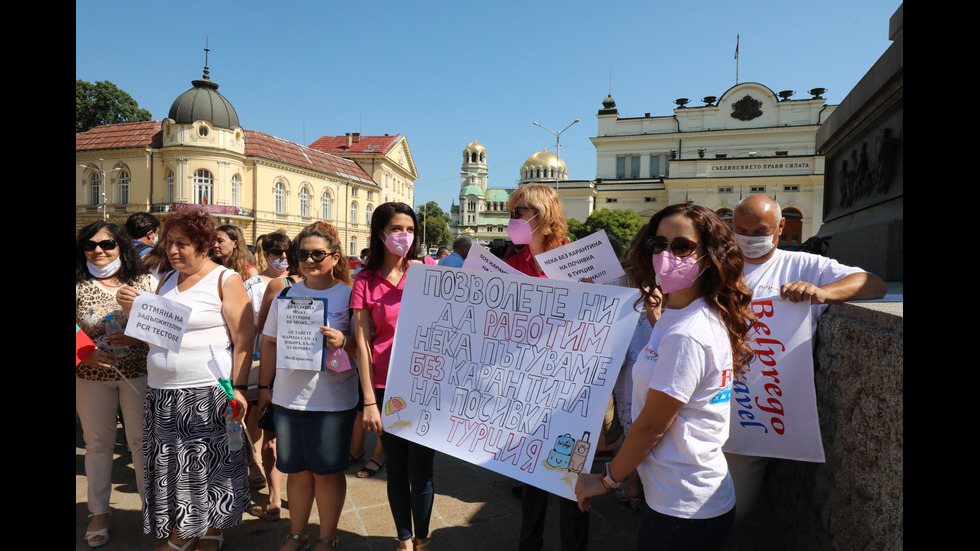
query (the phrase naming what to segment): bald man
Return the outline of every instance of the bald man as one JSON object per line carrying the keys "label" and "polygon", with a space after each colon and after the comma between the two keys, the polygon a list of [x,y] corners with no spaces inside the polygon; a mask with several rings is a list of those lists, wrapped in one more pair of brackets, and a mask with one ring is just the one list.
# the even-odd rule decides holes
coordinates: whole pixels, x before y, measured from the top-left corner
{"label": "bald man", "polygon": [[[808,253],[785,251],[776,248],[785,225],[778,202],[765,195],[751,195],[737,204],[733,216],[733,228],[743,252],[745,263],[743,276],[755,299],[769,298],[777,294],[792,302],[808,302],[814,305],[811,317],[811,336],[815,331],[817,318],[829,304],[855,300],[869,300],[883,297],[887,287],[882,279],[859,268],[845,266],[832,259]],[[741,520],[750,512],[758,495],[765,472],[767,458],[755,457],[726,453],[736,492],[736,521]],[[812,437],[819,439],[821,435],[817,434]]]}

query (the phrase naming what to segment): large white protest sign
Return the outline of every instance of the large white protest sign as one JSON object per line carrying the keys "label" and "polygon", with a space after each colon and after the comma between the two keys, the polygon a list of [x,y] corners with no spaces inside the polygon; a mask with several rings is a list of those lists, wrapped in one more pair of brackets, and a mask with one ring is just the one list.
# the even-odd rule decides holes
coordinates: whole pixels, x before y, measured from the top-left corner
{"label": "large white protest sign", "polygon": [[617,279],[625,273],[604,231],[600,230],[588,236],[552,250],[534,256],[547,278],[576,281],[587,279],[600,284]]}
{"label": "large white protest sign", "polygon": [[165,348],[173,352],[179,352],[182,339],[192,308],[149,292],[140,292],[134,300],[127,325],[124,334],[148,343]]}
{"label": "large white protest sign", "polygon": [[408,271],[394,342],[382,413],[385,430],[421,444],[573,500],[577,475],[590,469],[608,400],[639,314],[632,308],[639,291],[580,283],[428,266]]}
{"label": "large white protest sign", "polygon": [[724,451],[739,454],[818,462],[825,461],[817,415],[811,346],[810,302],[795,303],[775,297],[751,302],[757,320],[749,336],[755,341],[750,343],[755,355],[744,381],[736,380],[733,386],[730,436],[724,447]]}
{"label": "large white protest sign", "polygon": [[520,274],[522,273],[504,262],[479,244],[474,242],[472,245],[462,266],[463,269],[479,270],[490,273],[505,274]]}

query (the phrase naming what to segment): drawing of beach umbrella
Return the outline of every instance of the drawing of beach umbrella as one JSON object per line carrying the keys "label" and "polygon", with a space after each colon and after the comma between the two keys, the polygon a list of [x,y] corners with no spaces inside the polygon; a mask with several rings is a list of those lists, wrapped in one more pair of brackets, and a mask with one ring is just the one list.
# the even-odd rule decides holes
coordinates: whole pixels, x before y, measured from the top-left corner
{"label": "drawing of beach umbrella", "polygon": [[385,405],[385,414],[390,415],[394,413],[399,420],[388,428],[395,428],[403,426],[411,427],[412,423],[409,421],[402,421],[398,412],[407,407],[407,405],[404,399],[400,397],[393,397],[387,401]]}

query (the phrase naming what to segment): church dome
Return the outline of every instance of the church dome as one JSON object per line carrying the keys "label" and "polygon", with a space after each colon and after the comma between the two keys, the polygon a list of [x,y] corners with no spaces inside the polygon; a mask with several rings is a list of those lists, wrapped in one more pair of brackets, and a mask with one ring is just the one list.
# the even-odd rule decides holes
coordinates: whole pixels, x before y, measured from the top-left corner
{"label": "church dome", "polygon": [[530,156],[526,161],[522,167],[522,169],[528,168],[547,167],[559,167],[567,172],[567,168],[563,160],[553,153],[544,150]]}
{"label": "church dome", "polygon": [[468,185],[463,188],[460,193],[460,197],[471,195],[482,197],[486,194],[480,186],[476,185]]}
{"label": "church dome", "polygon": [[218,84],[209,80],[206,67],[203,79],[191,81],[193,87],[176,98],[170,109],[168,117],[178,124],[190,124],[198,120],[207,120],[215,127],[229,129],[233,129],[240,126],[238,115],[231,103],[221,94],[217,92]]}
{"label": "church dome", "polygon": [[463,152],[478,151],[486,151],[485,147],[481,144],[475,141],[466,146]]}

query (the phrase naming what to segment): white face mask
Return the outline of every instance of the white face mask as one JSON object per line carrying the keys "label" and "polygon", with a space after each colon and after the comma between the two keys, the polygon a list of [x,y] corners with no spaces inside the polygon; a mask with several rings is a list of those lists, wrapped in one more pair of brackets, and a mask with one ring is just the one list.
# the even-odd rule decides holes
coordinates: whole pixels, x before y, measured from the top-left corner
{"label": "white face mask", "polygon": [[96,266],[90,262],[86,262],[90,274],[97,279],[101,279],[113,276],[121,267],[121,258],[118,256],[115,260],[104,266]]}
{"label": "white face mask", "polygon": [[762,236],[748,236],[735,234],[735,237],[741,248],[744,256],[748,258],[758,258],[763,256],[769,252],[775,246],[772,235]]}

